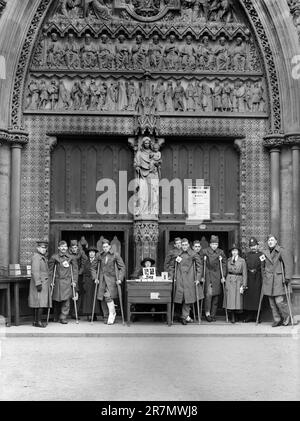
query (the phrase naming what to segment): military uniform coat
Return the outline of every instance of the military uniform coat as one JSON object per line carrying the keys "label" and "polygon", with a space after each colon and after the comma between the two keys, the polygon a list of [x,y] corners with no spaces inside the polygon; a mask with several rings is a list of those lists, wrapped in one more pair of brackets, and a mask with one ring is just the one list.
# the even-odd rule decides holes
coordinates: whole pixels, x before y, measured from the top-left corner
{"label": "military uniform coat", "polygon": [[225,308],[225,302],[228,310],[239,310],[243,309],[243,294],[240,293],[241,286],[247,287],[247,268],[245,260],[239,256],[234,262],[230,257],[227,262],[227,273],[225,286],[226,302],[224,297],[223,305]]}
{"label": "military uniform coat", "polygon": [[118,298],[118,292],[116,282],[117,281],[116,274],[116,269],[117,267],[118,279],[122,281],[125,276],[125,265],[121,257],[118,253],[112,252],[110,249],[106,254],[103,250],[98,257],[98,259],[100,262],[100,282],[97,295],[97,299],[102,300],[107,297],[114,299]]}
{"label": "military uniform coat", "polygon": [[264,250],[262,258],[264,259],[262,262],[263,286],[263,291],[264,295],[271,296],[276,296],[285,295],[285,289],[283,283],[283,275],[282,271],[281,262],[282,260],[285,273],[285,278],[290,280],[292,277],[292,269],[291,264],[288,260],[287,256],[283,248],[278,245],[277,244],[271,254],[269,248]]}
{"label": "military uniform coat", "polygon": [[52,300],[59,302],[64,301],[70,299],[73,295],[72,284],[71,271],[71,267],[73,272],[73,280],[76,285],[75,289],[77,292],[78,272],[78,266],[75,258],[73,257],[67,252],[63,254],[59,252],[53,255],[49,260],[49,269],[51,282],[52,282],[54,271],[56,265],[56,272],[55,276],[53,293]]}
{"label": "military uniform coat", "polygon": [[260,259],[263,254],[259,251],[251,251],[246,254],[245,258],[247,267],[247,284],[248,288],[244,293],[244,309],[251,311],[257,311],[258,309],[261,291],[262,285],[262,271],[261,267],[262,263]]}
{"label": "military uniform coat", "polygon": [[[37,252],[33,254],[31,261],[31,279],[30,284],[28,301],[29,307],[34,308],[42,308],[51,307],[51,301],[50,286],[48,266],[48,262],[46,257]],[[36,287],[40,285],[42,286],[42,291],[38,292]]]}
{"label": "military uniform coat", "polygon": [[[84,294],[83,298],[82,313],[85,314],[92,314],[93,303],[95,290],[95,282],[94,282],[97,277],[98,263],[100,264],[99,260],[95,257],[92,262],[90,259],[85,260],[82,270],[83,270],[83,288]],[[95,307],[95,314],[100,312],[98,300],[96,300]]]}
{"label": "military uniform coat", "polygon": [[[174,303],[182,303],[191,304],[197,302],[196,292],[196,288],[195,281],[197,280],[200,282],[202,275],[202,263],[199,255],[189,248],[187,251],[180,250],[178,256],[182,258],[181,262],[177,263],[175,258],[171,261],[170,274],[172,278],[175,273],[175,266],[177,265],[175,285]],[[198,293],[198,299],[200,300],[204,298],[203,289],[202,285],[200,283],[197,287]]]}
{"label": "military uniform coat", "polygon": [[[212,288],[212,296],[220,295],[222,291],[221,280],[220,260],[219,259],[220,255],[222,257],[222,261],[221,261],[223,272],[224,277],[226,277],[227,269],[227,262],[226,257],[222,249],[217,248],[214,252],[211,247],[201,250],[200,255],[202,255],[202,259],[204,259],[204,256],[207,256],[206,262],[205,279],[205,291],[206,293],[210,284]],[[203,264],[204,266],[204,260]]]}
{"label": "military uniform coat", "polygon": [[76,254],[72,253],[71,248],[69,250],[70,257],[71,255],[75,260],[77,264],[78,268],[78,276],[80,277],[83,273],[83,268],[84,264],[88,258],[87,257],[85,253],[82,249],[79,249],[77,253]]}
{"label": "military uniform coat", "polygon": [[177,257],[181,250],[176,248],[172,248],[168,253],[165,259],[164,266],[164,271],[169,273],[170,275],[170,268],[173,260]]}

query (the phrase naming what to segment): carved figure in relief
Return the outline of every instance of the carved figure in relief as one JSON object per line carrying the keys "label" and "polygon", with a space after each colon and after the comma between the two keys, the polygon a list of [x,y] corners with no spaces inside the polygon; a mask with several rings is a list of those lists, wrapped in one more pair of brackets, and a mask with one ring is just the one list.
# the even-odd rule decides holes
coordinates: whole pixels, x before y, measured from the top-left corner
{"label": "carved figure in relief", "polygon": [[228,81],[225,81],[223,86],[222,93],[222,110],[225,111],[232,111],[232,88]]}
{"label": "carved figure in relief", "polygon": [[135,45],[132,46],[131,53],[131,57],[132,67],[135,69],[141,69],[145,68],[145,65],[147,53],[147,49],[143,44],[143,40],[141,35],[137,35],[136,37],[136,41]]}
{"label": "carved figure in relief", "polygon": [[165,91],[164,84],[161,80],[161,82],[158,82],[154,91],[155,99],[155,108],[157,112],[164,112],[165,110]]}
{"label": "carved figure in relief", "polygon": [[38,82],[35,80],[31,79],[28,85],[27,103],[26,106],[27,108],[36,109],[38,108],[40,100],[40,90]]}
{"label": "carved figure in relief", "polygon": [[194,47],[192,44],[192,37],[193,36],[189,35],[186,38],[186,44],[181,47],[180,52],[181,63],[181,67],[183,70],[190,69],[188,70],[193,70],[195,69],[196,59],[196,52]]}
{"label": "carved figure in relief", "polygon": [[187,111],[195,111],[195,100],[196,90],[192,82],[190,81],[189,80],[186,90],[186,94],[185,92],[187,102],[186,107]]}
{"label": "carved figure in relief", "polygon": [[247,52],[245,44],[243,42],[242,38],[238,37],[236,40],[236,44],[233,48],[231,53],[233,70],[238,71],[245,71],[247,68]]}
{"label": "carved figure in relief", "polygon": [[230,62],[230,56],[228,48],[226,44],[226,40],[225,37],[221,37],[219,41],[219,45],[216,47],[215,52],[216,62],[216,66],[218,71],[225,70],[226,72],[229,68]]}
{"label": "carved figure in relief", "polygon": [[[91,0],[90,2],[94,12],[97,19],[102,20],[107,20],[111,19],[111,2],[110,2],[103,0]],[[87,7],[87,17],[89,16],[89,12]]]}
{"label": "carved figure in relief", "polygon": [[206,36],[204,36],[201,44],[199,44],[197,50],[196,54],[197,58],[197,66],[199,70],[209,70],[212,68],[213,62],[213,54],[212,49],[209,45],[209,38]]}
{"label": "carved figure in relief", "polygon": [[171,34],[169,38],[169,43],[166,44],[164,50],[163,57],[164,55],[164,66],[166,69],[173,70],[177,70],[178,66],[179,58],[179,50],[175,42],[176,40],[175,35]]}
{"label": "carved figure in relief", "polygon": [[59,103],[62,104],[63,108],[67,110],[71,108],[72,103],[71,99],[71,95],[70,91],[66,88],[63,81],[60,81],[59,84]]}
{"label": "carved figure in relief", "polygon": [[160,147],[158,143],[156,142],[151,144],[151,148],[152,152],[150,154],[151,163],[150,164],[150,168],[151,172],[156,173],[158,174],[158,178],[161,178],[161,162],[162,164],[161,156]]}
{"label": "carved figure in relief", "polygon": [[194,11],[196,8],[197,12],[196,15],[194,20],[196,20],[198,18],[203,19],[204,17],[206,21],[207,17],[207,4],[206,0],[196,0],[196,5],[195,3]]}
{"label": "carved figure in relief", "polygon": [[40,83],[39,92],[40,90],[39,103],[39,108],[45,109],[48,103],[49,99],[49,94],[48,89],[46,83],[44,79],[42,79]]}
{"label": "carved figure in relief", "polygon": [[244,107],[245,103],[245,88],[244,84],[240,81],[235,82],[235,86],[233,92],[233,111],[236,112],[243,112],[245,111]]}
{"label": "carved figure in relief", "polygon": [[85,68],[91,68],[95,67],[96,61],[95,49],[91,42],[91,35],[86,33],[85,38],[85,43],[83,47],[81,48],[82,66]]}
{"label": "carved figure in relief", "polygon": [[220,21],[228,23],[233,21],[235,20],[235,16],[232,5],[230,0],[209,0],[208,3],[208,20],[211,21],[215,21],[220,22]]}
{"label": "carved figure in relief", "polygon": [[114,54],[113,47],[108,41],[109,41],[108,36],[104,33],[101,37],[101,41],[99,44],[99,50],[97,55],[98,59],[98,64],[100,68],[108,69],[112,69],[113,67]]}
{"label": "carved figure in relief", "polygon": [[174,110],[177,111],[183,111],[185,110],[184,103],[185,91],[180,81],[176,81],[176,85],[173,92],[173,96]]}
{"label": "carved figure in relief", "polygon": [[82,0],[61,0],[61,10],[64,16],[69,19],[78,18],[79,16],[79,11],[81,7],[82,3]]}
{"label": "carved figure in relief", "polygon": [[133,81],[132,81],[128,83],[127,91],[128,97],[128,105],[127,109],[130,111],[135,111],[138,99],[138,92],[136,87]]}
{"label": "carved figure in relief", "polygon": [[75,81],[73,86],[71,90],[71,98],[73,102],[73,108],[76,110],[80,109],[82,100],[82,91],[81,82],[79,81]]}
{"label": "carved figure in relief", "polygon": [[265,107],[264,92],[262,86],[258,83],[260,82],[255,82],[253,87],[252,88],[252,105],[253,103],[252,111],[257,112],[261,111],[265,111]]}
{"label": "carved figure in relief", "polygon": [[101,82],[98,88],[98,92],[97,92],[99,100],[98,101],[98,110],[105,110],[105,106],[107,97],[107,86],[106,82]]}
{"label": "carved figure in relief", "polygon": [[74,68],[76,69],[80,67],[80,49],[79,45],[75,42],[74,35],[70,32],[68,36],[68,41],[66,44],[64,52],[65,61],[68,68]]}
{"label": "carved figure in relief", "polygon": [[171,81],[169,81],[167,85],[167,88],[165,93],[165,97],[166,111],[173,112],[174,110],[174,106],[173,101],[174,93],[173,86]]}
{"label": "carved figure in relief", "polygon": [[161,44],[159,42],[159,36],[154,34],[152,42],[149,44],[148,49],[149,63],[150,67],[154,67],[156,69],[160,69],[162,64],[162,60],[163,48]]}
{"label": "carved figure in relief", "polygon": [[52,110],[56,109],[57,107],[59,96],[59,88],[58,84],[55,79],[52,79],[50,83],[50,85],[48,89],[50,103],[51,109]]}
{"label": "carved figure in relief", "polygon": [[246,82],[245,93],[245,111],[252,111],[252,89],[251,82],[249,81]]}
{"label": "carved figure in relief", "polygon": [[208,83],[204,82],[202,84],[202,105],[203,111],[207,112],[212,110],[212,104],[213,100],[212,95],[212,89]]}
{"label": "carved figure in relief", "polygon": [[125,37],[122,33],[118,38],[118,43],[115,48],[115,52],[116,68],[119,69],[127,69],[129,68],[129,64],[130,54],[128,44],[124,43],[125,39]]}
{"label": "carved figure in relief", "polygon": [[46,61],[48,66],[51,67],[58,67],[62,64],[63,56],[63,51],[59,44],[58,39],[58,37],[56,33],[52,33],[51,36],[51,40],[52,40],[47,50],[47,56]]}
{"label": "carved figure in relief", "polygon": [[195,111],[202,111],[202,100],[203,94],[202,89],[202,85],[200,81],[196,81],[195,84],[195,91],[194,95],[195,105]]}
{"label": "carved figure in relief", "polygon": [[81,98],[81,104],[80,109],[87,110],[90,104],[90,88],[85,80],[83,80],[81,84],[82,95]]}
{"label": "carved figure in relief", "polygon": [[214,111],[222,111],[222,96],[223,90],[222,86],[219,81],[216,81],[214,87],[212,87],[213,108]]}
{"label": "carved figure in relief", "polygon": [[119,111],[123,111],[127,109],[128,105],[128,100],[126,86],[124,82],[125,81],[119,81],[118,84],[118,107],[117,107]]}
{"label": "carved figure in relief", "polygon": [[92,110],[96,110],[97,109],[98,99],[98,87],[94,79],[91,79],[90,86],[89,85],[90,101],[90,107],[88,107]]}
{"label": "carved figure in relief", "polygon": [[116,82],[112,82],[108,88],[107,89],[107,95],[106,99],[105,110],[111,111],[115,111],[117,110],[118,96],[118,86]]}

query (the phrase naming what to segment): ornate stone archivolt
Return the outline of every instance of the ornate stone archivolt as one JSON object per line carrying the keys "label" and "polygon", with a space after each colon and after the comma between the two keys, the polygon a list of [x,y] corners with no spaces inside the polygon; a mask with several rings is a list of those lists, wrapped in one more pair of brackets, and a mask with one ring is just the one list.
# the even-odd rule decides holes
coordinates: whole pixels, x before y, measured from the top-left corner
{"label": "ornate stone archivolt", "polygon": [[8,130],[0,129],[0,144],[8,144],[12,145],[16,144],[20,145],[24,145],[28,143],[28,133],[24,131],[18,130]]}

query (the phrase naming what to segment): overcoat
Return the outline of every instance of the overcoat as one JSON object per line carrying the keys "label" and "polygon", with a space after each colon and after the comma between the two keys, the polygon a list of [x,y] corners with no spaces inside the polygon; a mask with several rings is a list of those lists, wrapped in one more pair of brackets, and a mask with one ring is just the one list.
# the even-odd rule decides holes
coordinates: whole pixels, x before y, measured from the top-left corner
{"label": "overcoat", "polygon": [[288,259],[284,249],[277,244],[271,254],[269,248],[265,249],[263,252],[262,270],[263,276],[263,291],[264,295],[271,296],[276,296],[285,295],[285,289],[283,283],[283,276],[281,263],[282,261],[285,273],[285,278],[289,280],[292,278],[292,269],[291,264]]}
{"label": "overcoat", "polygon": [[78,268],[78,276],[81,276],[83,273],[83,268],[84,264],[88,258],[83,250],[84,249],[78,249],[78,251],[76,254],[71,251],[71,247],[69,250],[69,252],[70,256],[74,258],[77,264]]}
{"label": "overcoat", "polygon": [[247,267],[247,284],[248,288],[244,293],[244,309],[247,310],[254,311],[258,310],[259,303],[262,285],[262,263],[260,258],[263,254],[259,251],[251,251],[246,254],[245,258]]}
{"label": "overcoat", "polygon": [[117,285],[116,283],[117,279],[116,274],[116,270],[118,273],[118,279],[122,281],[124,279],[126,270],[124,262],[119,254],[109,250],[106,254],[103,250],[98,256],[98,260],[100,261],[100,282],[97,295],[97,299],[101,300],[108,295],[110,298],[115,299],[118,297]]}
{"label": "overcoat", "polygon": [[203,260],[205,255],[207,257],[206,261],[205,280],[205,290],[206,294],[210,284],[212,288],[212,296],[220,295],[222,291],[221,282],[221,277],[220,262],[219,258],[222,257],[221,263],[224,277],[226,277],[227,271],[227,264],[226,257],[223,251],[218,248],[214,251],[211,247],[209,247],[200,251],[200,256],[201,254]]}
{"label": "overcoat", "polygon": [[[82,312],[84,314],[90,314],[92,313],[94,297],[95,289],[95,282],[94,282],[97,277],[98,264],[100,265],[99,260],[95,257],[92,262],[90,259],[85,260],[82,268],[83,272],[83,289],[84,293],[83,297]],[[100,312],[98,300],[96,300],[95,307],[95,314]]]}
{"label": "overcoat", "polygon": [[[202,270],[203,268],[200,256],[192,250],[188,249],[187,251],[180,250],[178,256],[182,259],[180,263],[176,262],[175,258],[171,261],[170,272],[172,280],[175,273],[175,269],[177,265],[176,273],[175,286],[174,302],[180,304],[184,302],[187,304],[191,304],[197,302],[196,291],[196,287],[195,282],[196,280],[200,282],[202,275]],[[197,287],[198,293],[198,299],[200,300],[204,298],[203,289],[202,285],[200,283]]]}
{"label": "overcoat", "polygon": [[[51,301],[50,286],[48,264],[47,258],[43,255],[37,252],[33,254],[31,261],[31,278],[29,290],[29,294],[28,301],[29,307],[34,308],[42,308],[51,307]],[[42,286],[42,291],[38,292],[36,287],[40,285]]]}
{"label": "overcoat", "polygon": [[181,250],[174,247],[173,249],[169,250],[165,259],[164,266],[164,271],[169,273],[170,275],[170,267],[173,259],[176,259]]}
{"label": "overcoat", "polygon": [[239,256],[235,262],[231,257],[227,261],[227,273],[225,285],[226,302],[224,297],[223,305],[225,308],[225,302],[227,309],[232,310],[239,310],[243,309],[243,294],[240,293],[240,287],[242,286],[247,287],[247,268],[245,260]]}
{"label": "overcoat", "polygon": [[58,253],[53,255],[49,260],[49,271],[51,283],[53,279],[54,269],[56,266],[56,271],[55,276],[53,293],[52,300],[59,302],[64,301],[69,299],[73,296],[72,281],[72,271],[73,273],[73,282],[76,284],[75,289],[77,292],[78,272],[78,266],[76,260],[67,252],[63,254],[59,251]]}

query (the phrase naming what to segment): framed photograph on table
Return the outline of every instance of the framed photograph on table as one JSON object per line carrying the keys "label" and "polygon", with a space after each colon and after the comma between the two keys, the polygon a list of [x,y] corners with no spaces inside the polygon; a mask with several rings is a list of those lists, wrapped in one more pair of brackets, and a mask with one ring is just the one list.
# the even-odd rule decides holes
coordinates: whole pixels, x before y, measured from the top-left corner
{"label": "framed photograph on table", "polygon": [[149,280],[155,281],[156,277],[156,268],[154,267],[145,267],[147,268],[143,268],[143,278],[145,278]]}

